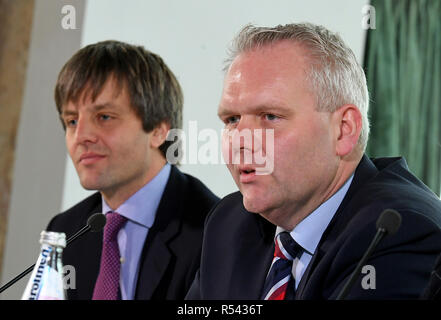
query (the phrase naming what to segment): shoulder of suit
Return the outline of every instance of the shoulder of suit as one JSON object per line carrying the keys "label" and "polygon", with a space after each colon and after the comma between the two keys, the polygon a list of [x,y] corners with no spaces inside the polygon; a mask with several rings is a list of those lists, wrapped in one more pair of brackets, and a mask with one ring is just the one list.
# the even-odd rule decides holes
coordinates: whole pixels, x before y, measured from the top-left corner
{"label": "shoulder of suit", "polygon": [[256,214],[248,212],[245,208],[243,204],[243,197],[239,190],[230,194],[224,197],[214,206],[210,215],[207,219],[207,223],[213,220],[219,219],[222,221],[227,221],[231,219],[233,221],[238,221],[243,218],[250,216],[256,215]]}
{"label": "shoulder of suit", "polygon": [[169,183],[178,183],[173,179],[177,179],[181,180],[182,185],[178,186],[184,190],[179,191],[183,192],[189,197],[193,199],[197,199],[204,204],[211,206],[218,202],[219,198],[201,181],[197,178],[189,174],[181,172],[176,166],[172,166],[172,170],[170,174],[170,179]]}
{"label": "shoulder of suit", "polygon": [[429,246],[430,241],[441,241],[441,200],[409,171],[403,158],[388,159],[384,158],[378,161],[374,159],[373,163],[377,169],[373,176],[367,177],[365,181],[355,181],[357,187],[352,193],[350,188],[346,196],[325,232],[321,241],[327,246],[337,240],[344,253],[347,247],[355,248],[361,244],[368,246],[376,231],[376,222],[383,211],[387,209],[393,209],[399,212],[401,216],[401,225],[396,234],[383,240],[380,248],[394,248],[400,250],[401,246],[408,246],[407,250],[421,250],[425,246]]}
{"label": "shoulder of suit", "polygon": [[49,223],[48,230],[52,230],[57,231],[57,230],[76,229],[80,228],[86,223],[88,218],[97,210],[101,210],[102,206],[102,200],[101,195],[98,191],[65,211],[54,216]]}
{"label": "shoulder of suit", "polygon": [[66,214],[73,213],[78,211],[89,210],[102,205],[102,197],[100,193],[96,192],[81,201],[73,206],[62,213],[60,214]]}
{"label": "shoulder of suit", "polygon": [[220,199],[206,186],[198,179],[188,174],[181,172],[177,167],[173,165],[157,212],[161,214],[162,220],[164,224],[168,224],[170,219],[179,220],[185,224],[189,224],[193,226],[203,226],[206,217],[212,208]]}
{"label": "shoulder of suit", "polygon": [[374,177],[362,185],[362,186],[353,197],[352,201],[359,202],[362,208],[372,212],[378,212],[388,208],[394,209],[403,214],[418,214],[435,224],[441,228],[441,201],[439,197],[430,190],[427,186],[408,170],[407,164],[404,158],[400,157],[398,158],[389,158],[373,159],[373,162],[379,171]]}

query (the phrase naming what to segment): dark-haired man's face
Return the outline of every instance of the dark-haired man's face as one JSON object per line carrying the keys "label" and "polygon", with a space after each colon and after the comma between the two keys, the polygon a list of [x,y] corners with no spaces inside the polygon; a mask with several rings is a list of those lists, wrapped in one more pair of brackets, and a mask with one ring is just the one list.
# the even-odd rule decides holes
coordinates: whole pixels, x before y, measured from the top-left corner
{"label": "dark-haired man's face", "polygon": [[120,91],[111,77],[106,83],[94,102],[90,96],[80,97],[76,103],[70,102],[63,106],[62,118],[66,128],[66,142],[68,151],[78,174],[82,185],[85,189],[99,190],[110,206],[115,209],[156,175],[159,170],[165,163],[156,147],[158,143],[152,146],[152,136],[153,132],[147,133],[143,130],[141,121],[130,106],[130,100],[125,86]]}

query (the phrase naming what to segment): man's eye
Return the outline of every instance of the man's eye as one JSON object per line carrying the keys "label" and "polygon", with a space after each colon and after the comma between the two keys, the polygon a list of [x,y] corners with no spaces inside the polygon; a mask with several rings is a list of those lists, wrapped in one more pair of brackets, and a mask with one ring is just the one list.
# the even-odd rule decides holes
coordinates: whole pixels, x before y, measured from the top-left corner
{"label": "man's eye", "polygon": [[226,119],[225,123],[228,124],[234,124],[238,122],[239,122],[240,118],[239,116],[233,116],[226,118]]}
{"label": "man's eye", "polygon": [[69,127],[75,126],[77,124],[77,120],[75,119],[69,119],[65,121],[66,126]]}
{"label": "man's eye", "polygon": [[273,114],[266,114],[264,115],[266,120],[271,121],[277,120],[279,117]]}
{"label": "man's eye", "polygon": [[109,115],[103,114],[99,116],[101,120],[108,120],[112,118],[109,116]]}

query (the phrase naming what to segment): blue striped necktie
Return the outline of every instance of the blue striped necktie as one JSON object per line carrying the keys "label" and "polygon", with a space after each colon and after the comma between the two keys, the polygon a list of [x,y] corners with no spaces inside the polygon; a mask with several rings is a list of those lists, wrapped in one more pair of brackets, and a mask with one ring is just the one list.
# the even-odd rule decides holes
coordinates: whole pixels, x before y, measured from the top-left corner
{"label": "blue striped necktie", "polygon": [[294,299],[295,287],[294,279],[292,275],[292,268],[294,259],[298,258],[302,252],[302,247],[295,242],[288,232],[285,231],[280,233],[276,238],[275,245],[275,252],[271,267],[266,279],[261,299],[266,300],[275,300]]}

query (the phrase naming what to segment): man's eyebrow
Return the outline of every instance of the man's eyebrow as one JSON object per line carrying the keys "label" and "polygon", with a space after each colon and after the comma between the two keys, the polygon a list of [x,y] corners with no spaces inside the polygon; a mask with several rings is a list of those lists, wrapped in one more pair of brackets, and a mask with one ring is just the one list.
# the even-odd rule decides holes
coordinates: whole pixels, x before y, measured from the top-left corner
{"label": "man's eyebrow", "polygon": [[63,110],[60,116],[63,117],[73,115],[77,115],[78,113],[77,111],[71,110]]}
{"label": "man's eyebrow", "polygon": [[[245,113],[249,112],[254,114],[265,113],[277,112],[288,113],[288,114],[293,112],[293,110],[289,107],[278,104],[266,104],[262,105],[258,105],[260,106],[246,108],[242,111],[240,112],[245,112]],[[236,110],[238,109],[233,108],[227,108],[219,106],[218,117],[221,117],[220,118],[225,116],[234,114],[238,114],[241,113]]]}
{"label": "man's eyebrow", "polygon": [[232,109],[224,108],[220,106],[219,106],[217,115],[221,118],[221,117],[232,114],[233,113],[235,112]]}
{"label": "man's eyebrow", "polygon": [[110,108],[114,108],[115,106],[115,104],[111,102],[105,102],[107,103],[103,103],[97,104],[92,106],[92,110],[95,111],[99,111],[103,109]]}
{"label": "man's eyebrow", "polygon": [[278,104],[264,104],[266,105],[261,105],[255,108],[254,111],[257,113],[280,112],[285,113],[290,113],[292,112],[291,108]]}
{"label": "man's eyebrow", "polygon": [[[105,102],[107,103],[102,103],[94,105],[91,107],[92,111],[99,111],[108,108],[113,108],[115,105],[111,102]],[[78,113],[78,111],[74,110],[63,110],[61,116],[77,115]]]}

